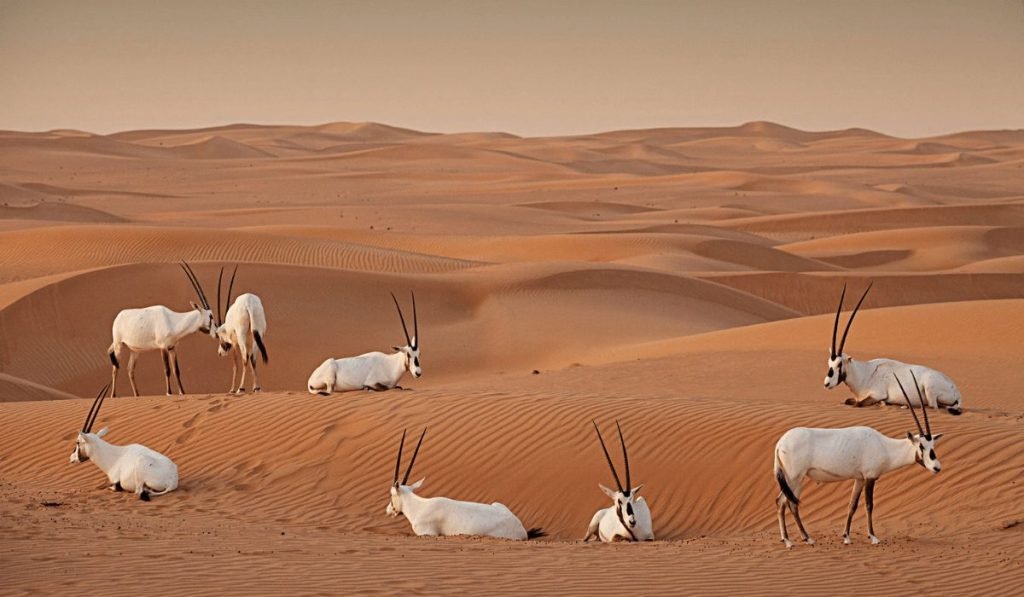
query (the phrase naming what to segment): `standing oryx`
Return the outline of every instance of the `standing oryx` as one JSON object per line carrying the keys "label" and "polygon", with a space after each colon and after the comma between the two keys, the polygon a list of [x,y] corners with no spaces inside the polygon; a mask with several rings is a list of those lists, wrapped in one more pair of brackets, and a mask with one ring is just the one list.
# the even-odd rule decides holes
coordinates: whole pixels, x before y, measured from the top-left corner
{"label": "standing oryx", "polygon": [[625,488],[621,483],[596,423],[592,422],[617,486],[618,490],[614,491],[599,483],[600,489],[614,501],[612,506],[596,511],[583,539],[584,543],[595,536],[604,542],[627,541],[654,541],[650,511],[644,498],[638,496],[643,484],[632,488],[628,457],[626,445],[617,419],[616,424],[622,447],[625,470]]}
{"label": "standing oryx", "polygon": [[[932,435],[926,409],[922,407],[924,427],[920,423],[913,404],[897,377],[896,382],[904,396],[907,407],[913,416],[918,430],[917,434],[908,433],[905,439],[891,438],[869,427],[853,427],[837,429],[794,428],[785,433],[776,444],[774,456],[774,473],[781,490],[776,500],[781,538],[788,549],[794,544],[789,539],[785,518],[785,510],[787,505],[793,514],[804,540],[809,544],[814,543],[805,529],[799,514],[799,498],[805,476],[820,483],[851,479],[855,481],[844,533],[844,544],[852,543],[849,536],[852,519],[858,505],[861,491],[865,489],[869,538],[874,545],[880,542],[874,533],[872,515],[875,482],[885,473],[916,463],[936,474],[940,472],[941,466],[934,450],[934,444],[943,434]],[[912,370],[910,374],[922,404],[921,387]]]}
{"label": "standing oryx", "polygon": [[389,354],[378,352],[370,352],[358,356],[338,359],[327,359],[311,374],[307,386],[310,394],[328,395],[335,391],[362,390],[370,390],[381,391],[396,388],[402,389],[398,383],[407,370],[416,378],[421,376],[418,324],[415,296],[412,292],[412,304],[414,320],[414,335],[410,338],[402,311],[395,295],[390,293],[399,315],[407,342],[405,346],[393,347],[396,352]]}
{"label": "standing oryx", "polygon": [[181,266],[199,298],[201,305],[190,303],[194,310],[184,313],[175,312],[162,305],[120,311],[114,320],[112,328],[112,343],[108,349],[109,358],[112,364],[112,379],[110,390],[112,396],[116,396],[116,384],[119,367],[119,356],[122,345],[129,348],[128,376],[135,396],[139,395],[134,376],[134,369],[138,353],[159,350],[163,358],[167,395],[172,395],[171,376],[172,366],[178,384],[179,394],[184,394],[176,350],[177,343],[184,337],[197,331],[215,337],[216,322],[200,283],[189,265],[182,261]]}
{"label": "standing oryx", "polygon": [[903,404],[892,381],[898,375],[905,375],[909,372],[914,373],[921,381],[920,405],[935,408],[945,407],[950,414],[961,415],[961,394],[954,382],[946,375],[933,369],[919,365],[908,364],[890,359],[875,359],[868,361],[857,361],[843,352],[850,327],[864,299],[871,288],[870,283],[850,316],[837,350],[836,337],[846,289],[844,285],[835,319],[828,368],[824,383],[825,389],[832,389],[844,382],[855,396],[845,402],[859,407],[880,403]]}
{"label": "standing oryx", "polygon": [[496,502],[489,505],[480,503],[458,501],[442,497],[424,498],[414,494],[423,484],[424,478],[411,485],[407,485],[412,469],[426,430],[424,428],[403,478],[399,483],[399,474],[406,431],[402,433],[396,464],[393,483],[390,489],[390,500],[386,510],[387,514],[394,517],[404,514],[417,536],[445,536],[460,535],[487,536],[515,540],[522,540],[542,536],[540,529],[532,529],[528,532],[517,517],[504,505]]}
{"label": "standing oryx", "polygon": [[151,496],[162,495],[178,488],[178,472],[175,463],[162,454],[138,444],[119,446],[108,443],[102,439],[108,432],[108,428],[104,427],[94,435],[91,431],[107,393],[108,387],[104,386],[97,396],[76,439],[75,448],[70,457],[70,463],[79,463],[91,460],[107,475],[111,490],[118,491],[126,490],[137,494],[142,501],[149,501]]}
{"label": "standing oryx", "polygon": [[[262,339],[266,334],[267,324],[262,302],[258,296],[250,293],[240,294],[233,304],[231,297],[238,266],[236,265],[232,274],[228,289],[226,303],[229,307],[226,314],[222,315],[221,306],[221,295],[223,267],[218,278],[217,305],[217,315],[219,323],[215,331],[219,344],[218,353],[221,357],[231,352],[233,359],[233,369],[231,386],[228,393],[244,393],[245,374],[247,365],[252,371],[254,393],[261,390],[257,377],[255,352],[258,346],[264,365],[268,360],[267,351]],[[236,390],[235,382],[240,362],[241,372]]]}

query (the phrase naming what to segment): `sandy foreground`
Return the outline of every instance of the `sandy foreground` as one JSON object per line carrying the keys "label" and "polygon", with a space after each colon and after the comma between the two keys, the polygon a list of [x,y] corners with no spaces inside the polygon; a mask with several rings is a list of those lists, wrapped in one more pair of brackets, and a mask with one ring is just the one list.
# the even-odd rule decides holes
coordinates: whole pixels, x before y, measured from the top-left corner
{"label": "sandy foreground", "polygon": [[[1024,132],[971,132],[910,141],[859,129],[810,133],[760,121],[732,128],[623,131],[563,138],[522,138],[496,133],[435,135],[375,124],[334,123],[315,127],[238,125],[193,131],[135,131],[102,136],[76,131],[0,132],[0,578],[3,593],[98,592],[253,594],[602,592],[718,594],[838,593],[1020,594],[1024,573],[1024,341]],[[885,356],[934,366],[954,378],[964,394],[964,415],[930,414],[944,471],[937,477],[913,466],[881,478],[876,491],[875,525],[883,544],[868,544],[863,504],[854,519],[853,546],[841,542],[851,483],[809,487],[801,510],[817,545],[784,549],[777,537],[771,448],[789,427],[869,425],[896,437],[914,428],[906,409],[845,407],[848,390],[822,388],[834,308],[844,282],[857,297],[870,280],[876,284],[850,334],[847,352],[858,358]],[[145,396],[108,399],[98,420],[114,443],[142,443],[173,457],[182,473],[180,490],[147,503],[102,489],[105,478],[93,464],[70,465],[67,458],[94,394],[109,378],[110,324],[120,309],[160,303],[183,312],[194,295],[175,262],[191,261],[213,301],[219,267],[241,263],[235,293],[255,292],[267,306],[269,365],[260,368],[263,394],[228,396],[231,366],[208,337],[190,336],[178,348],[188,396],[167,398],[158,353],[141,355],[136,376]],[[421,494],[506,504],[530,527],[543,527],[548,537],[524,543],[468,538],[415,538],[406,521],[384,515],[399,433],[430,427],[413,476],[427,479]],[[404,340],[388,291],[407,301],[411,289],[418,299],[424,377],[404,380],[408,391],[312,396],[303,389],[310,372],[325,359],[385,349]],[[644,482],[659,541],[642,545],[580,543],[593,511],[609,505],[596,483],[613,484],[589,422],[620,418],[629,443],[634,480]],[[118,391],[131,393],[123,372]]]}

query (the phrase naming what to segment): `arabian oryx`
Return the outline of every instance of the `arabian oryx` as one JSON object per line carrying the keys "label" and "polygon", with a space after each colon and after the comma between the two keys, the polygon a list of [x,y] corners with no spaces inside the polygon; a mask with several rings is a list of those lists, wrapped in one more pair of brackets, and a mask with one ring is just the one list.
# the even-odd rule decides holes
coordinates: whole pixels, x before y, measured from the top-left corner
{"label": "arabian oryx", "polygon": [[650,510],[644,498],[638,495],[643,483],[632,488],[628,457],[626,445],[617,419],[616,425],[622,447],[625,470],[626,485],[622,486],[595,420],[594,427],[617,486],[618,490],[614,491],[599,483],[600,488],[613,502],[612,506],[596,511],[582,541],[586,542],[595,536],[604,542],[627,541],[650,541],[654,540]]}
{"label": "arabian oryx", "polygon": [[[224,356],[231,352],[233,359],[233,369],[231,386],[228,393],[245,393],[245,374],[247,365],[251,368],[253,380],[253,392],[259,392],[261,388],[257,377],[255,352],[258,346],[264,365],[269,361],[263,339],[266,334],[267,324],[262,302],[258,296],[250,293],[240,294],[233,304],[231,297],[238,266],[236,265],[232,274],[227,293],[227,299],[225,304],[229,306],[227,313],[222,316],[221,295],[223,267],[218,278],[217,303],[218,324],[215,333],[219,343],[218,354]],[[235,383],[239,367],[241,363],[241,375],[238,379],[237,390]]]}
{"label": "arabian oryx", "polygon": [[113,341],[107,351],[112,365],[112,381],[110,387],[111,395],[116,397],[116,384],[119,367],[119,356],[122,345],[129,348],[128,376],[135,396],[139,395],[134,376],[135,363],[138,353],[159,350],[163,359],[167,395],[172,395],[171,373],[173,367],[180,395],[185,393],[181,380],[176,348],[178,342],[188,335],[197,331],[215,338],[216,323],[205,294],[195,274],[187,263],[181,262],[181,266],[193,287],[201,304],[189,303],[194,310],[184,313],[175,312],[162,305],[120,311],[114,320],[112,328]]}
{"label": "arabian oryx", "polygon": [[950,414],[961,415],[961,394],[954,382],[945,374],[930,368],[889,359],[875,359],[868,361],[858,361],[844,353],[846,339],[854,318],[870,289],[869,285],[855,307],[848,320],[840,344],[836,348],[836,337],[846,289],[844,285],[834,323],[828,369],[824,382],[825,388],[830,390],[844,382],[855,396],[846,400],[846,404],[862,407],[878,403],[895,405],[902,404],[897,386],[892,381],[898,376],[905,376],[912,372],[920,379],[922,392],[919,405],[935,408],[945,407]]}
{"label": "arabian oryx", "polygon": [[[865,490],[869,539],[874,545],[879,543],[873,528],[874,487],[878,478],[888,472],[916,463],[935,474],[940,473],[941,465],[935,454],[934,444],[943,434],[932,435],[926,408],[922,407],[924,428],[915,413],[915,407],[899,379],[895,378],[918,429],[918,434],[907,433],[907,438],[891,438],[870,427],[854,427],[835,429],[794,428],[785,433],[776,444],[774,456],[774,473],[781,490],[776,500],[782,542],[790,549],[793,544],[789,538],[785,518],[785,510],[788,505],[807,544],[814,543],[805,529],[799,514],[800,495],[805,476],[819,483],[855,480],[844,533],[844,543],[850,544],[850,527],[862,490]],[[921,385],[911,370],[910,375],[922,402]]]}
{"label": "arabian oryx", "polygon": [[393,347],[394,353],[371,352],[353,357],[325,360],[310,376],[307,386],[310,393],[326,396],[335,391],[364,390],[382,391],[394,388],[402,389],[398,383],[407,370],[417,379],[421,376],[418,324],[415,296],[412,292],[412,304],[414,320],[414,335],[410,338],[402,311],[395,295],[390,293],[397,309],[407,342],[405,346]]}
{"label": "arabian oryx", "polygon": [[387,514],[394,517],[404,514],[417,536],[447,536],[460,535],[483,536],[515,540],[524,540],[544,535],[540,529],[526,530],[521,522],[505,505],[498,503],[486,504],[453,500],[445,497],[422,498],[415,493],[423,484],[424,478],[411,485],[407,484],[426,431],[424,428],[401,483],[398,480],[406,431],[402,433],[393,481],[390,491],[390,500],[386,510]]}
{"label": "arabian oryx", "polygon": [[114,491],[129,491],[135,493],[142,501],[149,501],[151,496],[162,495],[178,488],[178,472],[175,463],[162,454],[139,444],[120,446],[111,444],[102,439],[108,432],[108,428],[104,427],[95,434],[91,432],[109,387],[104,386],[100,391],[90,409],[82,429],[77,436],[75,448],[70,457],[70,463],[79,463],[91,460],[107,475],[110,489]]}

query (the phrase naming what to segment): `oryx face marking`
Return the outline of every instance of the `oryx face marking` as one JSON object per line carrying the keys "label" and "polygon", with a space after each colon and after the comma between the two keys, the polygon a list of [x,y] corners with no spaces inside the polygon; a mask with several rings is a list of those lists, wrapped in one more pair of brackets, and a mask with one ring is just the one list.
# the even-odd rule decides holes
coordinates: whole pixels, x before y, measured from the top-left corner
{"label": "oryx face marking", "polygon": [[401,500],[398,487],[392,486],[390,489],[390,500],[386,510],[387,515],[394,517],[398,517],[402,512],[402,500]]}
{"label": "oryx face marking", "polygon": [[829,359],[828,364],[828,369],[824,381],[824,387],[827,389],[833,389],[845,380],[844,361],[842,355]]}
{"label": "oryx face marking", "polygon": [[83,434],[79,433],[76,441],[75,448],[70,456],[70,463],[79,463],[89,461],[88,445],[84,438]]}

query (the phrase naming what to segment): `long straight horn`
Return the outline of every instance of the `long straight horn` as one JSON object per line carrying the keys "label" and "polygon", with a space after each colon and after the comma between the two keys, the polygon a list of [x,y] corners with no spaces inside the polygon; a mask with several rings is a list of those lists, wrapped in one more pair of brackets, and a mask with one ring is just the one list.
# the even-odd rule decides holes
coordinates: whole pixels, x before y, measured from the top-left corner
{"label": "long straight horn", "polygon": [[839,322],[847,287],[845,283],[843,289],[836,314],[834,324],[831,347],[831,358],[835,358],[837,356],[836,347],[837,335]]}
{"label": "long straight horn", "polygon": [[405,438],[407,430],[403,430],[397,457],[396,461],[394,477],[393,481],[393,485],[397,486],[399,477],[400,467]]}
{"label": "long straight horn", "polygon": [[103,387],[97,395],[86,418],[83,428],[83,433],[89,433],[91,430],[99,413],[99,409],[105,399],[105,398],[110,385],[109,383]]}
{"label": "long straight horn", "polygon": [[223,323],[222,310],[221,296],[222,284],[222,280],[224,269],[225,268],[221,267],[218,277],[217,288],[217,319],[218,323]]}
{"label": "long straight horn", "polygon": [[852,312],[845,329],[839,347],[839,354],[842,354],[844,349],[848,333],[855,317],[860,307],[867,295],[873,285],[872,281],[868,286]]}
{"label": "long straight horn", "polygon": [[[233,270],[232,275],[230,280],[227,294],[226,309],[230,310],[232,303],[232,298],[233,286],[238,269],[238,265],[236,264]],[[223,318],[222,321],[223,324]]]}
{"label": "long straight horn", "polygon": [[900,381],[898,376],[894,374],[894,377],[902,392],[905,398],[908,408],[913,416],[916,425],[921,435],[924,435],[925,433],[918,418],[915,410],[905,390]]}
{"label": "long straight horn", "polygon": [[410,476],[421,445],[426,432],[426,427],[425,427],[418,441],[413,455],[411,459],[408,467],[403,478],[402,485],[407,485]]}
{"label": "long straight horn", "polygon": [[183,261],[180,264],[188,277],[204,309],[210,310],[210,306],[202,287],[198,279],[188,263]]}
{"label": "long straight horn", "polygon": [[926,438],[930,439],[932,433],[930,428],[930,424],[927,413],[927,406],[921,391],[920,385],[917,380],[913,370],[911,370],[911,375],[916,388],[922,410],[922,415],[924,419]]}
{"label": "long straight horn", "polygon": [[392,297],[400,318],[405,336],[407,341],[407,345],[411,346],[411,342],[406,325],[403,314],[396,297],[392,291],[391,296]]}
{"label": "long straight horn", "polygon": [[420,337],[418,331],[418,319],[416,307],[415,294],[411,291],[412,302],[414,319],[414,337],[416,341],[416,346],[411,347],[415,349],[420,345]]}
{"label": "long straight horn", "polygon": [[611,458],[609,454],[598,427],[596,421],[592,421],[594,427],[600,442],[601,446],[618,488],[621,493],[625,493],[622,486]]}
{"label": "long straight horn", "polygon": [[632,488],[631,482],[630,469],[625,441],[618,420],[616,420],[616,424],[622,448],[625,466],[626,488],[626,493],[630,492]]}

